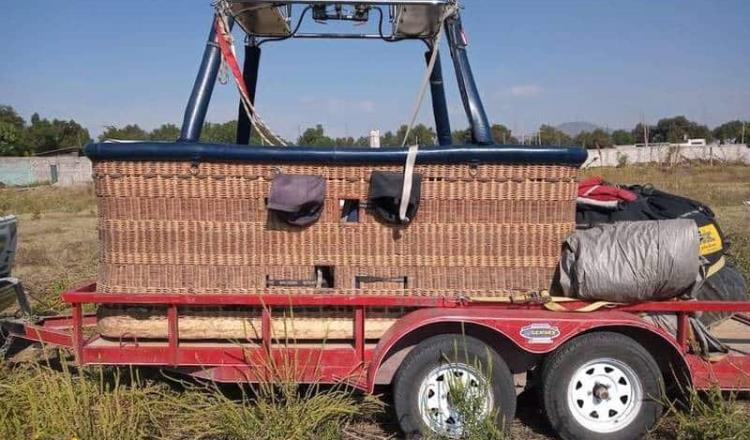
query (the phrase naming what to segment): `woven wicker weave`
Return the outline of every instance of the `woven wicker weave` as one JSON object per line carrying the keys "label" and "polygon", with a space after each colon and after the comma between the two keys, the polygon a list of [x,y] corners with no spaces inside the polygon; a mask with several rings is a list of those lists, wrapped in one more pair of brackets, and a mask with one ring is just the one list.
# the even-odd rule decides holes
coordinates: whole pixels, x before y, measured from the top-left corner
{"label": "woven wicker weave", "polygon": [[[364,284],[358,293],[446,295],[476,291],[484,296],[507,295],[509,291],[547,289],[559,256],[559,245],[573,229],[577,168],[572,166],[518,165],[418,165],[415,171],[423,175],[421,207],[415,221],[405,228],[381,224],[363,208],[357,223],[341,223],[340,201],[354,199],[366,204],[369,177],[373,170],[400,171],[400,166],[364,166],[272,165],[237,163],[206,163],[139,161],[97,161],[94,166],[101,245],[99,288],[100,292],[141,293],[258,293],[278,290],[268,287],[268,280],[315,279],[315,266],[331,266],[334,270],[334,292],[351,292],[358,277],[404,278],[404,282],[387,281]],[[265,205],[272,179],[277,172],[324,176],[328,182],[324,213],[316,224],[302,229],[285,225],[268,213]]]}

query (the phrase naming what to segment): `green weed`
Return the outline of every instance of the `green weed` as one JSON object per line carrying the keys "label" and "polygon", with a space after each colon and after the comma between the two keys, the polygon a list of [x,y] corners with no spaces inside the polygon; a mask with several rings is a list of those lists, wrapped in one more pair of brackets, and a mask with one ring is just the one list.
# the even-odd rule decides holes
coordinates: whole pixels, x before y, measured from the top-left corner
{"label": "green weed", "polygon": [[660,438],[674,440],[746,440],[750,438],[750,412],[747,407],[737,400],[737,395],[732,393],[724,393],[716,387],[706,392],[701,392],[691,389],[686,390],[684,401],[680,402],[665,402],[666,416],[657,428],[654,434]]}

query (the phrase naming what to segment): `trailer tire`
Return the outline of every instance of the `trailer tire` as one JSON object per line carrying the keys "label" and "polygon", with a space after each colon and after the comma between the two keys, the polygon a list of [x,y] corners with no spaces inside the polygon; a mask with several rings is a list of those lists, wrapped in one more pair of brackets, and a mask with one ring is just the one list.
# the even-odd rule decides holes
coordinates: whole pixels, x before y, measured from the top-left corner
{"label": "trailer tire", "polygon": [[543,364],[541,390],[543,403],[548,420],[562,439],[569,440],[599,439],[608,440],[629,440],[642,438],[657,422],[662,412],[661,397],[664,389],[661,372],[655,360],[643,346],[625,335],[611,332],[599,332],[580,336],[567,343],[552,354]]}
{"label": "trailer tire", "polygon": [[439,335],[422,341],[406,357],[399,368],[394,379],[393,394],[394,408],[401,427],[407,436],[437,435],[449,438],[461,437],[463,430],[460,415],[451,404],[452,395],[443,384],[452,377],[461,380],[467,391],[465,395],[476,396],[476,400],[468,401],[476,410],[470,422],[475,422],[488,417],[494,417],[499,432],[505,432],[514,418],[516,406],[516,396],[513,377],[507,365],[497,352],[476,338],[460,335]]}

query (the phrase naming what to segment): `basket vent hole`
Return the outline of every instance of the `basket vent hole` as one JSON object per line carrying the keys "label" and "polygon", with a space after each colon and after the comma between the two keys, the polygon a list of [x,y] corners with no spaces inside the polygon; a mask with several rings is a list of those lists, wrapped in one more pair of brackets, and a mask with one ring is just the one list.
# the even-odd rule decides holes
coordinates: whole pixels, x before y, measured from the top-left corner
{"label": "basket vent hole", "polygon": [[360,201],[356,199],[343,199],[339,202],[341,209],[341,216],[340,214],[341,223],[358,223],[360,218]]}
{"label": "basket vent hole", "polygon": [[315,266],[315,270],[316,288],[333,288],[335,285],[334,266]]}

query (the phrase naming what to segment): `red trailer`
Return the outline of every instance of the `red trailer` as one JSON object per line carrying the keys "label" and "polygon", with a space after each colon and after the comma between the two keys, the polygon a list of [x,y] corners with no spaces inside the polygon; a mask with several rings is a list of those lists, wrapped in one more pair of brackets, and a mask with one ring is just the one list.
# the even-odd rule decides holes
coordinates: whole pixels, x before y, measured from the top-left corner
{"label": "red trailer", "polygon": [[[690,386],[699,389],[750,390],[750,317],[750,302],[670,301],[623,305],[556,302],[542,294],[496,297],[468,296],[452,288],[444,295],[408,295],[404,280],[400,295],[347,294],[348,290],[313,288],[290,294],[262,293],[253,285],[242,294],[226,294],[222,283],[210,294],[195,285],[174,283],[183,294],[162,294],[163,285],[150,292],[116,290],[123,284],[90,283],[61,294],[72,315],[34,318],[18,281],[6,278],[0,258],[0,309],[3,303],[3,282],[13,284],[24,318],[0,320],[0,355],[16,340],[71,349],[79,365],[146,366],[171,369],[203,379],[236,383],[274,380],[282,367],[298,382],[346,383],[369,393],[379,386],[392,387],[395,411],[405,433],[430,431],[453,438],[462,436],[463,426],[450,385],[456,381],[476,399],[478,416],[495,416],[500,424],[513,418],[516,405],[515,375],[529,375],[529,384],[540,388],[544,409],[553,427],[564,439],[633,439],[641,437],[659,418],[664,385]],[[484,163],[578,167],[587,158],[584,149],[494,145],[491,127],[479,96],[467,55],[468,40],[462,27],[457,0],[357,0],[351,3],[332,0],[233,0],[214,3],[226,6],[227,15],[214,18],[199,72],[187,107],[179,141],[89,145],[85,150],[91,158],[131,161],[101,172],[112,200],[122,200],[123,173],[145,160],[171,161],[179,165],[164,165],[161,174],[147,169],[132,184],[131,205],[109,205],[109,210],[139,217],[137,193],[152,191],[149,182],[165,180],[177,194],[204,195],[215,191],[197,184],[192,193],[182,186],[186,181],[214,182],[230,195],[243,189],[224,182],[261,180],[257,173],[211,175],[210,167],[233,162],[342,165],[376,162],[390,167],[407,163],[461,164],[466,175],[441,176],[457,201],[453,182],[463,179],[475,189],[488,180],[476,167]],[[439,148],[410,149],[396,148],[247,147],[253,129],[266,140],[275,137],[253,109],[261,45],[294,38],[323,38],[421,42],[426,44],[428,69],[418,103],[429,87]],[[258,337],[241,340],[188,340],[180,336],[184,312],[192,307],[240,307],[262,309]],[[273,319],[289,308],[334,307],[352,314],[351,339],[289,341],[274,333]],[[236,145],[202,144],[198,142],[222,59],[226,61],[242,95]],[[164,310],[168,331],[163,339],[105,338],[97,332],[97,316],[83,312],[102,305],[143,306]],[[468,145],[453,145],[438,48],[444,30],[468,122]],[[732,348],[732,352],[709,358],[694,349],[689,316],[701,311],[732,311],[735,317],[721,325],[714,335]],[[559,175],[540,187],[527,173],[509,173],[483,193],[494,195],[498,188],[527,186],[537,194],[564,194],[567,198],[557,205],[567,218],[572,216],[575,179],[567,176],[561,191]],[[318,21],[372,22],[375,33],[300,32],[306,14]],[[367,338],[367,323],[386,307],[407,310],[378,339]],[[241,72],[228,36],[235,21],[246,31],[244,68]],[[657,313],[670,315],[678,322],[674,335],[640,316]],[[122,243],[133,242],[134,232],[154,229],[134,218],[130,230],[110,232]],[[483,273],[502,274],[517,270],[511,258],[502,266],[485,257]],[[503,229],[516,237],[515,250],[535,247],[513,222]],[[192,214],[223,211],[235,200],[229,197],[202,210],[187,210],[183,220],[192,220]],[[179,273],[212,272],[211,260],[194,259]],[[144,278],[119,269],[123,260],[111,259],[109,269],[126,281]],[[179,222],[171,244],[177,243],[187,229]],[[261,206],[266,192],[245,191]],[[444,266],[458,272],[464,267],[447,258]],[[546,249],[555,254],[560,241],[548,239]],[[295,27],[290,17],[296,6],[303,7]],[[147,244],[167,239],[160,237],[139,237]],[[173,200],[175,192],[159,193],[162,200]],[[466,229],[468,223],[455,223],[450,230]],[[462,240],[442,240],[445,249]],[[535,230],[557,230],[546,225],[535,225]],[[410,265],[421,266],[425,259],[414,258]],[[340,177],[337,188],[351,183]],[[508,244],[501,236],[492,245]],[[360,236],[360,248],[371,243]],[[221,243],[243,243],[231,237]],[[340,235],[337,244],[345,243],[348,236]],[[387,19],[393,31],[383,31]],[[562,226],[572,230],[572,218]],[[265,216],[265,205],[255,213]],[[283,257],[275,265],[286,267]]]}
{"label": "red trailer", "polygon": [[[750,303],[677,301],[610,306],[586,313],[585,303],[569,302],[561,306],[571,311],[549,311],[544,300],[531,297],[514,302],[495,302],[482,299],[348,296],[326,294],[312,295],[122,295],[97,293],[94,282],[61,294],[72,310],[72,315],[1,321],[7,339],[16,339],[71,349],[79,365],[146,366],[166,368],[199,378],[220,382],[255,382],[273,379],[279,365],[289,366],[293,378],[301,382],[346,383],[370,393],[380,386],[393,386],[394,405],[405,430],[417,430],[421,423],[447,435],[461,429],[459,418],[452,411],[444,382],[449,376],[462,378],[469,387],[491,384],[486,404],[500,411],[498,416],[512,418],[516,407],[513,375],[533,372],[534,382],[541,388],[544,407],[552,425],[563,438],[638,438],[658,419],[661,409],[653,397],[661,395],[663,385],[677,385],[705,389],[716,386],[724,390],[750,390],[750,316]],[[180,309],[192,306],[222,306],[226,305],[263,306],[261,338],[255,340],[186,342],[180,340]],[[274,337],[270,326],[274,311],[303,306],[334,306],[348,308],[353,316],[353,339],[300,344]],[[109,340],[87,330],[96,327],[96,315],[83,313],[85,305],[118,304],[160,306],[166,307],[170,335],[167,341]],[[701,311],[730,311],[738,313],[714,335],[731,347],[731,353],[711,359],[692,352],[688,316]],[[366,340],[364,330],[369,310],[385,307],[403,307],[412,309],[378,340]],[[641,318],[640,313],[676,314],[678,329],[676,336]]]}

